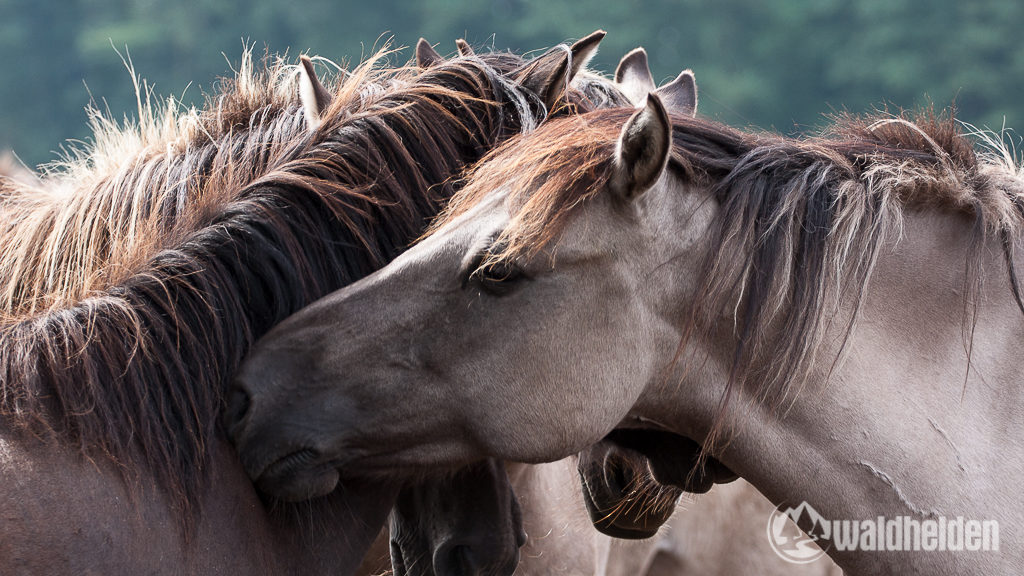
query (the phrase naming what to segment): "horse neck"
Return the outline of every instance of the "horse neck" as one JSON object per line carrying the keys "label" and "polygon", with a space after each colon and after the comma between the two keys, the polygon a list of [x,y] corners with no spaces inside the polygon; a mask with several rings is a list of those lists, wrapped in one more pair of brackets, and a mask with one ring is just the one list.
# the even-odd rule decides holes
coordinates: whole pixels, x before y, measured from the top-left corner
{"label": "horse neck", "polygon": [[[980,294],[965,293],[973,221],[967,215],[907,210],[901,239],[890,238],[883,247],[843,361],[834,365],[843,329],[830,329],[807,384],[779,407],[748,397],[733,400],[733,434],[720,459],[776,503],[793,506],[806,501],[826,518],[848,520],[907,517],[919,520],[943,517],[998,521],[1001,526],[1021,525],[1024,509],[1010,484],[991,479],[1016,477],[1024,463],[1020,430],[1024,428],[1024,397],[1019,386],[1018,350],[1024,320],[1009,290],[1001,248],[996,238],[986,241],[981,262],[984,282]],[[850,573],[891,571],[896,567],[945,573],[951,566],[968,570],[996,566],[1013,543],[1002,541],[1003,556],[994,554],[829,552]],[[703,391],[687,391],[690,406],[681,408],[676,388],[676,411],[659,419],[695,422],[684,433],[697,434],[710,428],[722,387],[732,347],[718,357],[713,356],[681,389],[700,385]],[[971,320],[965,321],[965,298],[979,303],[968,372]]]}

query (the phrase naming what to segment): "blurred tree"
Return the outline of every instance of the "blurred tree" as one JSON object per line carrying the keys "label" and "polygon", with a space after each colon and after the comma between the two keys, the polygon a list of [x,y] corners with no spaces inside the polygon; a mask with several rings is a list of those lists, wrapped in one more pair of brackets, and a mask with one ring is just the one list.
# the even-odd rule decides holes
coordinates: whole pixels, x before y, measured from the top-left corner
{"label": "blurred tree", "polygon": [[421,0],[417,4],[385,0],[356,3],[310,0],[295,6],[267,0],[193,0],[184,4],[145,0],[71,0],[60,2],[0,0],[0,47],[7,63],[0,73],[0,148],[13,147],[29,165],[49,160],[64,139],[88,137],[83,110],[91,96],[107,104],[113,115],[135,114],[135,98],[130,79],[114,48],[131,57],[136,70],[162,93],[193,102],[238,60],[244,43],[295,56],[304,50],[338,60],[357,61],[392,33],[399,44],[412,45],[421,35],[436,43],[442,53],[453,53],[455,37],[466,37],[472,44],[519,51],[536,50],[604,28],[609,32],[594,66],[610,73],[623,53],[641,44],[647,48],[656,79],[665,81],[687,66],[696,72],[701,91],[701,112],[735,125],[751,125],[791,132],[806,130],[822,123],[823,113],[843,109],[861,113],[879,106],[910,107],[934,100],[940,107],[956,100],[962,120],[995,128],[1024,121],[1024,106],[1018,97],[1024,84],[1024,51],[1016,40],[1024,21],[1024,4],[992,0],[963,1],[935,0],[926,4],[874,0],[765,3],[757,0],[640,0],[558,2],[535,0]]}

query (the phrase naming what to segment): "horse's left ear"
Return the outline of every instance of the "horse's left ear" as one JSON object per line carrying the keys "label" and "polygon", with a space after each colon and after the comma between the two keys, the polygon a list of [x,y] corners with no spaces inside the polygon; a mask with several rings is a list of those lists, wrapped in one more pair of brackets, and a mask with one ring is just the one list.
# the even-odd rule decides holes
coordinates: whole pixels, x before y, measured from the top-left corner
{"label": "horse's left ear", "polygon": [[618,84],[620,89],[634,105],[639,106],[644,102],[647,95],[655,90],[655,83],[649,67],[647,54],[643,47],[638,47],[627,54],[621,59],[614,73],[614,81]]}
{"label": "horse's left ear", "polygon": [[692,117],[696,116],[697,104],[697,88],[693,71],[685,70],[671,82],[658,88],[655,92],[663,101],[667,108],[676,113],[688,115]]}
{"label": "horse's left ear", "polygon": [[572,57],[570,72],[570,78],[574,77],[580,70],[584,69],[596,53],[600,42],[606,35],[605,30],[596,30],[596,31],[577,41],[571,45],[570,50]]}
{"label": "horse's left ear", "polygon": [[515,77],[519,83],[539,96],[546,109],[550,112],[563,94],[577,73],[593,55],[605,33],[598,30],[568,47],[562,46],[555,47],[518,70]]}
{"label": "horse's left ear", "polygon": [[658,96],[652,93],[647,95],[644,107],[636,111],[623,127],[616,146],[612,177],[610,184],[613,191],[627,199],[633,199],[644,193],[656,183],[667,165],[671,147],[671,124],[665,108]]}
{"label": "horse's left ear", "polygon": [[332,96],[319,80],[316,75],[310,57],[301,54],[299,73],[299,95],[305,114],[306,126],[311,132],[321,123],[321,115],[329,106],[332,100]]}
{"label": "horse's left ear", "polygon": [[460,38],[456,40],[456,45],[458,52],[461,56],[466,57],[474,56],[475,53],[469,44],[465,40]]}
{"label": "horse's left ear", "polygon": [[417,67],[423,69],[429,68],[445,60],[430,44],[427,40],[421,37],[417,43],[416,48],[416,59]]}

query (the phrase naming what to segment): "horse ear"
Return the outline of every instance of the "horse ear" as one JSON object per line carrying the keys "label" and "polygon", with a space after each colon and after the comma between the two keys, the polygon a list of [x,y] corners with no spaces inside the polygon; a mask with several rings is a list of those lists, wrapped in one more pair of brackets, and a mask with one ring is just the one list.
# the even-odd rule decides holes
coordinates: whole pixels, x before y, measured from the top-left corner
{"label": "horse ear", "polygon": [[606,36],[606,32],[602,30],[596,30],[596,31],[581,39],[571,45],[570,50],[572,57],[570,73],[570,79],[574,77],[578,72],[586,67],[589,62],[597,52],[598,46],[602,39]]}
{"label": "horse ear", "polygon": [[654,91],[656,86],[649,68],[647,52],[641,47],[635,49],[624,56],[617,67],[614,76],[614,81],[619,84],[622,91],[634,105],[640,105],[648,94]]}
{"label": "horse ear", "polygon": [[456,44],[459,54],[465,57],[475,56],[475,53],[466,40],[460,38],[456,40]]}
{"label": "horse ear", "polygon": [[627,199],[633,199],[642,194],[656,183],[667,165],[671,146],[671,125],[666,109],[657,95],[652,93],[647,95],[644,107],[636,111],[623,127],[616,147],[611,186],[614,191]]}
{"label": "horse ear", "polygon": [[670,83],[658,88],[655,92],[664,103],[667,109],[677,113],[691,116],[696,116],[698,98],[697,93],[697,88],[693,71],[685,70]]}
{"label": "horse ear", "polygon": [[421,37],[417,43],[416,48],[416,62],[418,67],[422,69],[427,69],[443,61],[443,57],[432,47],[428,41]]}
{"label": "horse ear", "polygon": [[568,67],[569,53],[564,46],[554,48],[520,68],[515,75],[516,80],[524,87],[535,93],[540,99],[547,110],[551,110],[568,85]]}
{"label": "horse ear", "polygon": [[301,54],[299,73],[299,97],[305,112],[306,125],[309,130],[313,130],[321,123],[321,115],[329,106],[332,100],[332,96],[319,80],[316,75],[310,57]]}
{"label": "horse ear", "polygon": [[515,76],[518,82],[538,95],[548,111],[552,110],[576,74],[592,56],[604,35],[604,31],[597,31],[567,48],[563,45],[554,48],[519,69]]}

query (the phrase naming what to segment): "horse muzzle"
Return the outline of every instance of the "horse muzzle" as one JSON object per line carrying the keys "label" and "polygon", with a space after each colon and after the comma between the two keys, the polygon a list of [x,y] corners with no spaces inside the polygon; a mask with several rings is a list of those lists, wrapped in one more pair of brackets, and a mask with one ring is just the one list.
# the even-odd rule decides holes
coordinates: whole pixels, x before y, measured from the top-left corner
{"label": "horse muzzle", "polygon": [[316,442],[315,425],[294,409],[294,400],[279,401],[275,398],[261,396],[261,382],[268,380],[280,382],[290,376],[288,362],[267,364],[259,361],[256,365],[246,362],[240,370],[230,393],[224,416],[224,426],[230,438],[234,443],[244,468],[259,490],[278,499],[294,502],[323,496],[333,491],[339,482],[339,462]]}
{"label": "horse muzzle", "polygon": [[683,491],[677,487],[661,484],[654,479],[646,457],[635,451],[606,440],[593,445],[579,454],[578,470],[583,488],[584,503],[596,529],[609,536],[622,539],[645,539],[654,536],[673,513]]}

